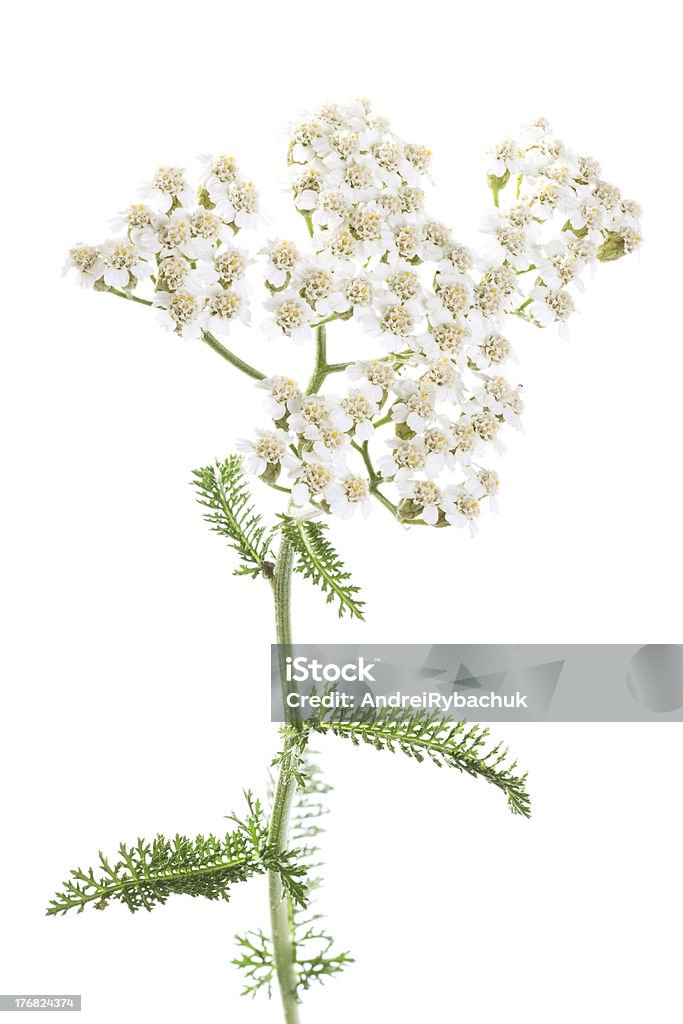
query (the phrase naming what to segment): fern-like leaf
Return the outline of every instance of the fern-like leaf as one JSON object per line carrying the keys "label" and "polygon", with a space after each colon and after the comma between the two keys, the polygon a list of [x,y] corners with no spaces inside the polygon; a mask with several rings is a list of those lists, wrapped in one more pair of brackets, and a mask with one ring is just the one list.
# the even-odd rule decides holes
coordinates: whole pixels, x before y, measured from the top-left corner
{"label": "fern-like leaf", "polygon": [[[291,839],[307,869],[308,893],[314,903],[317,891],[323,884],[322,877],[316,873],[321,868],[317,837],[324,832],[324,821],[328,811],[325,799],[332,789],[331,785],[325,781],[321,768],[311,760],[311,753],[307,751],[302,756],[301,770],[306,784],[298,789],[292,810],[291,823]],[[354,962],[348,951],[334,951],[334,938],[319,924],[323,919],[322,913],[311,913],[310,906],[293,908],[292,913],[298,987],[306,990],[315,982],[322,983],[329,977],[342,971],[346,965]]]}
{"label": "fern-like leaf", "polygon": [[361,589],[352,583],[350,574],[346,569],[341,559],[327,538],[328,527],[324,524],[309,520],[299,520],[287,515],[280,515],[282,533],[289,540],[297,554],[295,570],[321,588],[326,595],[327,604],[338,600],[339,618],[346,613],[364,620],[363,610],[364,602],[357,597]]}
{"label": "fern-like leaf", "polygon": [[240,954],[232,960],[232,964],[242,970],[247,980],[242,990],[242,995],[254,997],[259,990],[264,990],[270,999],[272,992],[272,988],[276,972],[271,940],[261,929],[257,931],[251,931],[242,936],[236,934],[235,938],[239,946]]}
{"label": "fern-like leaf", "polygon": [[[312,900],[323,881],[314,874],[320,866],[316,837],[324,830],[321,823],[327,813],[323,800],[332,787],[323,780],[321,770],[304,754],[302,745],[297,766],[299,784],[291,815],[291,841],[296,846],[299,865],[306,867],[307,894]],[[309,989],[314,982],[322,983],[329,977],[340,973],[353,959],[347,951],[338,952],[333,949],[334,939],[320,924],[323,914],[310,912],[308,905],[292,904],[290,910],[291,932],[297,987],[297,991]],[[240,954],[232,962],[245,973],[246,982],[241,994],[253,996],[262,989],[270,997],[276,974],[271,939],[259,929],[236,937]]]}
{"label": "fern-like leaf", "polygon": [[314,926],[299,928],[297,935],[297,960],[298,988],[307,990],[316,982],[322,984],[330,977],[339,973],[349,964],[353,963],[355,959],[346,952],[335,952],[333,948],[334,940],[325,930]]}
{"label": "fern-like leaf", "polygon": [[241,563],[235,574],[257,576],[261,573],[268,576],[272,573],[271,543],[277,528],[270,528],[265,525],[260,514],[254,511],[251,496],[245,482],[241,457],[232,455],[223,461],[194,471],[192,481],[197,491],[199,503],[208,510],[204,517],[214,531],[227,538],[231,547],[240,555]]}
{"label": "fern-like leaf", "polygon": [[159,834],[151,843],[139,838],[134,846],[120,845],[116,859],[107,857],[100,852],[98,869],[76,869],[49,905],[47,915],[63,914],[72,909],[82,912],[89,903],[103,910],[113,901],[121,902],[133,912],[142,909],[150,911],[157,905],[164,905],[171,894],[202,896],[210,900],[229,899],[231,885],[272,869],[280,873],[286,890],[294,903],[306,904],[306,890],[302,880],[306,869],[298,860],[297,851],[276,852],[267,842],[267,826],[260,803],[247,794],[249,815],[242,820],[234,818],[237,828],[221,837],[211,835],[192,838],[178,834],[171,840]]}
{"label": "fern-like leaf", "polygon": [[307,729],[323,734],[329,733],[349,739],[356,745],[364,741],[379,750],[400,751],[420,762],[429,759],[438,766],[453,767],[474,777],[481,778],[502,790],[513,813],[530,817],[530,799],[526,789],[527,774],[516,774],[517,762],[508,760],[508,751],[500,743],[488,746],[489,729],[463,720],[456,723],[439,713],[396,708],[378,710],[366,708],[351,712],[341,708],[327,711],[311,718],[306,724]]}

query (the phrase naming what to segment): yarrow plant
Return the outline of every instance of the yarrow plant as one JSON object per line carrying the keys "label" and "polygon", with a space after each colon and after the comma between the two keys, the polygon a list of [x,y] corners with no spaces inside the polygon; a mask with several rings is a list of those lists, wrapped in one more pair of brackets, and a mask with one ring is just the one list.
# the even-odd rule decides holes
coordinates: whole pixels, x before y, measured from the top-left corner
{"label": "yarrow plant", "polygon": [[[494,206],[483,222],[484,244],[477,254],[427,211],[431,153],[424,145],[403,141],[364,99],[346,106],[326,105],[297,123],[291,133],[288,158],[293,203],[307,227],[308,239],[272,238],[257,252],[236,244],[237,235],[261,225],[260,196],[231,156],[205,157],[196,188],[180,167],[161,166],[117,221],[118,236],[98,245],[76,245],[66,263],[83,285],[153,308],[164,327],[189,341],[203,342],[253,381],[264,394],[266,421],[227,458],[195,472],[195,483],[209,523],[240,555],[238,573],[268,580],[273,590],[282,665],[291,641],[291,576],[295,570],[319,586],[340,613],[363,619],[363,601],[329,538],[326,518],[346,519],[379,508],[406,526],[466,527],[474,534],[484,505],[495,508],[500,478],[489,462],[508,426],[519,427],[523,406],[520,388],[504,374],[513,352],[508,336],[512,318],[565,333],[587,271],[631,253],[641,245],[640,208],[602,178],[598,162],[571,151],[540,118],[492,150],[488,176]],[[311,735],[328,733],[447,765],[491,782],[503,791],[513,812],[529,815],[525,778],[479,726],[407,711],[359,713],[336,710],[285,723],[269,810],[247,793],[247,812],[226,835],[122,844],[115,861],[100,855],[99,871],[75,871],[47,910],[50,915],[121,900],[133,911],[163,903],[172,892],[228,899],[231,885],[259,873],[269,878],[270,934],[258,930],[238,939],[246,993],[279,987],[286,1022],[297,1022],[302,991],[344,968],[349,961],[308,909],[316,883],[312,875],[326,786],[307,752]],[[250,324],[252,294],[247,284],[254,262],[261,266],[263,296],[262,329],[280,354],[284,342],[311,347],[313,365],[309,381],[297,381],[285,371],[268,376],[227,347],[226,339]],[[244,475],[244,468],[286,497],[282,512],[270,526],[255,508]],[[333,323],[342,346],[345,324],[354,327],[338,363],[329,359],[326,330]],[[333,393],[325,386],[333,375],[347,384]]]}

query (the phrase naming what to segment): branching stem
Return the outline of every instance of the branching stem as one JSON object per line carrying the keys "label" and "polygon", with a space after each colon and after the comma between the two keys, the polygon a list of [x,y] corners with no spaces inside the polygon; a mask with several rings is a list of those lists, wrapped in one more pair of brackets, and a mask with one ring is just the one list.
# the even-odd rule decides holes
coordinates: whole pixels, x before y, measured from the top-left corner
{"label": "branching stem", "polygon": [[529,298],[524,302],[516,309],[512,311],[512,314],[533,324],[536,322],[526,313],[524,311],[531,303],[533,299]]}
{"label": "branching stem", "polygon": [[391,512],[394,517],[405,525],[426,525],[423,519],[402,519],[399,513],[398,506],[391,502],[379,489],[379,485],[382,481],[382,476],[375,469],[370,458],[368,441],[365,441],[361,446],[352,441],[352,446],[361,456],[369,475],[369,489],[372,496]]}
{"label": "branching stem", "polygon": [[332,322],[339,318],[337,313],[332,313],[323,319],[316,322],[313,326],[317,328]]}
{"label": "branching stem", "polygon": [[385,416],[378,420],[373,424],[376,429],[391,422],[393,418],[390,410]]}
{"label": "branching stem", "polygon": [[344,371],[350,364],[348,363],[328,363],[327,355],[326,323],[338,318],[334,315],[317,324],[315,328],[316,341],[315,362],[313,371],[306,390],[307,396],[316,393],[330,374]]}

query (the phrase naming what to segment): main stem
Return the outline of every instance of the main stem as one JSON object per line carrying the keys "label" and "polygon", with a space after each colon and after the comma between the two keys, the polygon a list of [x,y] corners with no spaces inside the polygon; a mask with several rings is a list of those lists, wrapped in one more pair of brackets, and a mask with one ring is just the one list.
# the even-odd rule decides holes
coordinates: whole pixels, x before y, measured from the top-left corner
{"label": "main stem", "polygon": [[[269,841],[279,852],[287,849],[289,817],[296,784],[295,773],[299,756],[297,733],[300,728],[299,714],[288,709],[287,696],[297,684],[287,682],[286,659],[292,643],[291,618],[291,582],[293,562],[293,549],[288,539],[282,534],[273,577],[276,629],[276,637],[279,648],[279,665],[285,723],[282,728],[283,744],[269,830]],[[296,949],[291,902],[284,891],[279,873],[270,871],[268,877],[272,944],[274,960],[286,1024],[300,1024],[299,1006],[297,994]],[[306,391],[308,395],[317,392],[328,375],[344,369],[346,364],[327,364],[326,327],[321,323],[316,326],[316,348],[314,369]]]}
{"label": "main stem", "polygon": [[[287,681],[286,662],[292,643],[291,618],[291,582],[294,553],[289,540],[282,534],[272,581],[275,607],[276,636],[279,647],[279,664],[285,722],[282,727],[283,749],[280,759],[269,830],[269,843],[279,851],[287,850],[289,818],[296,785],[296,774],[300,753],[298,732],[302,728],[299,715],[288,708],[287,696],[296,688],[296,684]],[[286,1024],[300,1024],[299,1005],[297,994],[296,948],[291,901],[284,891],[280,874],[270,870],[268,877],[272,944],[275,967]],[[306,390],[307,395],[316,393],[329,375],[344,370],[348,364],[328,363],[325,322],[320,322],[315,329],[316,347],[314,368]],[[361,448],[359,448],[370,475],[373,495],[397,516],[397,508],[377,488],[379,478],[372,467],[366,445]]]}
{"label": "main stem", "polygon": [[[292,642],[291,625],[291,584],[293,553],[290,542],[282,535],[274,573],[273,582],[277,642],[279,646],[279,659],[285,721],[282,730],[284,744],[274,796],[269,832],[269,842],[279,851],[287,849],[289,816],[296,783],[293,771],[298,754],[296,736],[299,726],[298,720],[288,711],[286,698],[293,685],[287,683],[285,670],[287,654]],[[271,929],[274,960],[286,1024],[300,1024],[297,993],[297,977],[295,968],[296,952],[292,921],[291,903],[284,891],[279,872],[270,871],[268,876]]]}

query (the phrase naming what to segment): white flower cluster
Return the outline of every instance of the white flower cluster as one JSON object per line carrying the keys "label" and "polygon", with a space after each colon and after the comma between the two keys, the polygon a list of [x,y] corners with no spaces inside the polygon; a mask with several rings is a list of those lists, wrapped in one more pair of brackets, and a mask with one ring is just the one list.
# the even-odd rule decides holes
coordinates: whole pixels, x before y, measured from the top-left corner
{"label": "white flower cluster", "polygon": [[582,274],[598,262],[613,261],[636,250],[642,242],[639,204],[622,198],[619,188],[601,179],[600,165],[591,157],[579,156],[553,135],[547,121],[540,119],[523,128],[519,141],[507,140],[493,151],[488,177],[497,206],[500,192],[510,183],[510,200],[507,206],[486,218],[483,228],[492,238],[485,256],[494,263],[503,263],[515,269],[518,279],[519,306],[507,311],[525,316],[538,326],[558,325],[561,334],[566,335],[566,323],[576,307],[572,289],[583,290]]}
{"label": "white flower cluster", "polygon": [[[564,332],[584,270],[632,252],[640,243],[639,208],[601,178],[598,164],[590,158],[577,156],[552,135],[544,119],[494,149],[488,175],[496,209],[482,225],[489,238],[479,258],[425,210],[425,190],[431,154],[423,145],[403,142],[364,100],[346,106],[326,105],[294,127],[288,151],[294,203],[308,225],[310,238],[305,248],[284,237],[271,240],[261,252],[265,265],[267,336],[311,345],[317,360],[308,388],[281,374],[261,380],[273,426],[241,445],[255,474],[289,493],[300,514],[331,512],[347,518],[358,508],[367,513],[374,497],[403,522],[475,527],[483,499],[495,504],[499,476],[483,464],[491,450],[502,451],[500,435],[506,425],[518,426],[522,405],[520,389],[505,378],[502,368],[512,354],[505,323],[512,315],[542,327],[557,323]],[[168,327],[187,337],[224,334],[234,318],[247,319],[247,302],[243,282],[248,256],[230,244],[236,230],[254,225],[259,205],[252,185],[241,178],[231,157],[209,160],[196,200],[179,169],[161,167],[145,192],[149,206],[133,206],[123,216],[125,239],[95,247],[76,247],[69,257],[84,283],[130,293],[145,276],[153,278],[154,299]],[[346,363],[328,363],[325,329],[328,323],[353,320],[360,327],[361,352]],[[344,395],[320,393],[326,377],[345,369],[350,380]],[[384,444],[377,461],[371,448],[383,427]],[[395,503],[385,493],[384,484],[396,487]]]}
{"label": "white flower cluster", "polygon": [[197,193],[188,185],[183,168],[160,166],[151,180],[140,191],[139,201],[120,213],[111,226],[125,232],[125,236],[96,246],[76,246],[70,251],[65,270],[75,269],[83,286],[131,292],[142,282],[151,279],[154,286],[152,304],[159,309],[159,320],[168,328],[187,338],[199,338],[205,330],[223,336],[227,335],[234,321],[249,322],[249,307],[244,278],[250,260],[246,252],[231,243],[240,228],[255,227],[259,221],[259,199],[253,184],[242,178],[232,156],[203,157],[204,172]]}

